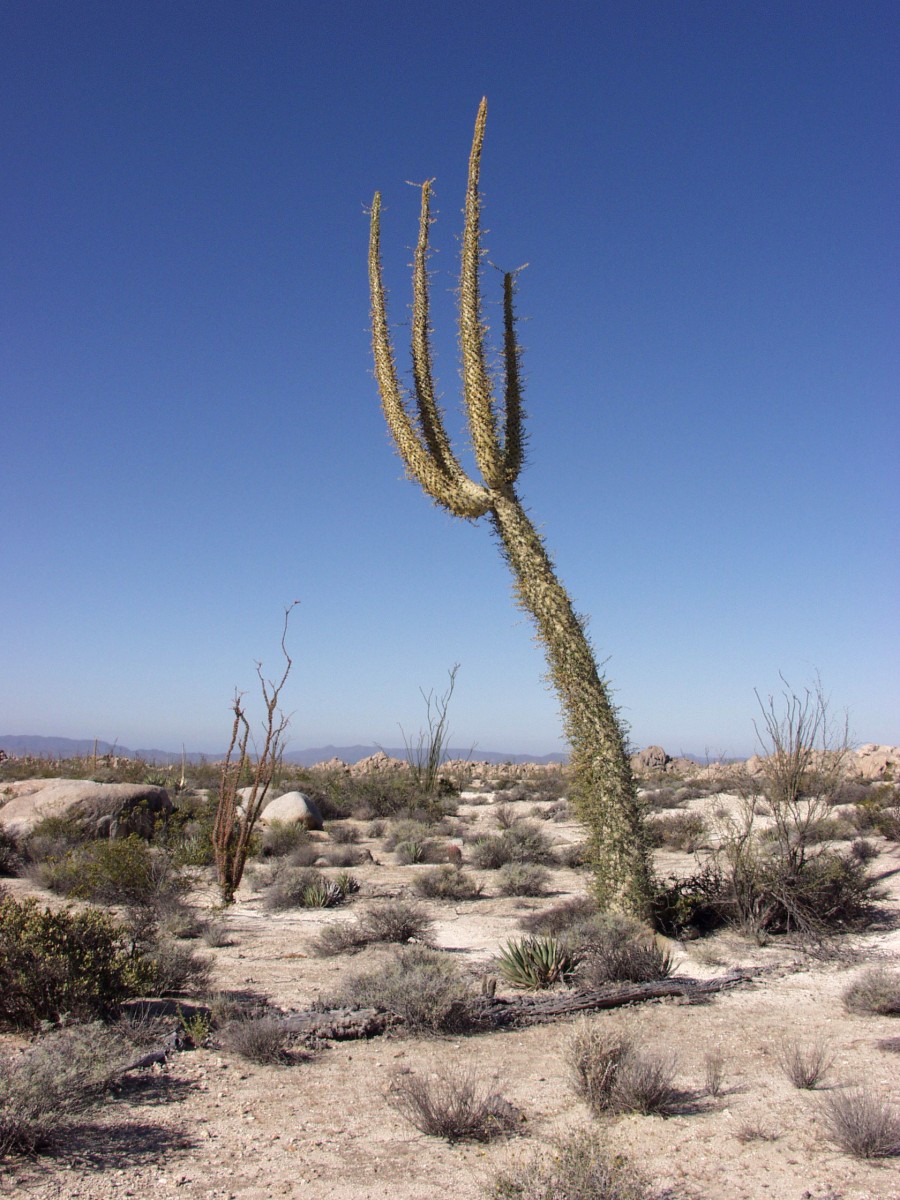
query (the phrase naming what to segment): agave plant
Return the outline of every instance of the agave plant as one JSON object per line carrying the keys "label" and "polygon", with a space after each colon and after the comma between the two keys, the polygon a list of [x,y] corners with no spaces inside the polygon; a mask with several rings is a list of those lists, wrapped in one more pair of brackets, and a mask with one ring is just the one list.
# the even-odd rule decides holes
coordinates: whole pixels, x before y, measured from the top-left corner
{"label": "agave plant", "polygon": [[514,987],[533,990],[544,989],[567,978],[577,966],[577,959],[557,938],[550,936],[535,936],[508,942],[498,956],[498,970],[505,980]]}
{"label": "agave plant", "polygon": [[303,889],[302,898],[304,907],[315,908],[324,908],[333,907],[342,903],[345,898],[345,894],[337,883],[321,880],[309,884]]}

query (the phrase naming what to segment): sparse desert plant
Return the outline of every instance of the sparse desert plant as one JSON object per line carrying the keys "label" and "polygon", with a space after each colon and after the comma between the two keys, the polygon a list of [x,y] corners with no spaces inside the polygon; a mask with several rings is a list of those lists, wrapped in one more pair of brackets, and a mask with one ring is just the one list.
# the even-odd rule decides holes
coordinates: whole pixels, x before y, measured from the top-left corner
{"label": "sparse desert plant", "polygon": [[420,730],[415,741],[409,738],[401,727],[410,774],[415,784],[429,798],[438,791],[441,781],[440,770],[448,744],[450,735],[448,724],[450,705],[460,664],[456,664],[448,671],[449,681],[447,689],[442,695],[435,697],[434,692],[426,693],[420,689],[426,708],[426,728]]}
{"label": "sparse desert plant", "polygon": [[546,868],[536,863],[508,863],[499,869],[497,876],[497,887],[501,894],[507,896],[540,896],[546,892],[550,877]]}
{"label": "sparse desert plant", "polygon": [[272,1016],[245,1016],[231,1021],[224,1026],[219,1036],[224,1048],[250,1061],[261,1064],[286,1064],[293,1061],[288,1049],[295,1038],[286,1030],[283,1020]]}
{"label": "sparse desert plant", "polygon": [[118,1032],[96,1023],[68,1028],[47,1035],[33,1046],[21,1052],[0,1051],[0,1158],[19,1153],[32,1153],[40,1149],[72,1118],[100,1100],[108,1085],[127,1065],[133,1053],[130,1045]]}
{"label": "sparse desert plant", "polygon": [[859,838],[853,841],[851,847],[851,853],[860,863],[867,864],[874,860],[878,855],[878,848],[874,843],[866,839]]}
{"label": "sparse desert plant", "polygon": [[24,865],[16,838],[0,826],[0,877],[14,877],[19,874]]}
{"label": "sparse desert plant", "polygon": [[29,898],[19,902],[8,896],[0,896],[0,1023],[19,1028],[36,1028],[44,1021],[57,1022],[66,1014],[70,1019],[91,1020],[111,1018],[122,1001],[152,985],[152,965],[131,949],[124,929],[98,909],[49,911]]}
{"label": "sparse desert plant", "polygon": [[214,917],[206,922],[202,932],[201,937],[205,944],[212,948],[220,948],[233,944],[227,923],[221,918]]}
{"label": "sparse desert plant", "polygon": [[678,1093],[673,1084],[676,1063],[672,1055],[637,1050],[630,1035],[621,1031],[604,1029],[600,1024],[585,1021],[576,1030],[569,1044],[567,1057],[574,1089],[595,1114],[635,1112],[664,1115],[673,1111],[678,1101]]}
{"label": "sparse desert plant", "polygon": [[400,898],[373,903],[359,918],[360,927],[368,942],[404,943],[411,941],[426,941],[433,924],[433,919],[419,903]]}
{"label": "sparse desert plant", "polygon": [[320,957],[332,957],[346,953],[353,953],[361,949],[369,943],[357,920],[334,922],[323,927],[311,944],[312,951]]}
{"label": "sparse desert plant", "polygon": [[531,616],[547,656],[549,676],[561,700],[574,771],[573,799],[588,828],[597,895],[603,907],[621,907],[647,917],[651,895],[650,862],[623,729],[592,650],[585,627],[558,578],[541,537],[516,494],[515,484],[524,461],[523,410],[514,303],[515,273],[504,274],[504,399],[498,410],[488,369],[481,295],[480,165],[487,111],[484,99],[479,107],[469,164],[459,295],[460,333],[465,402],[480,482],[468,477],[452,448],[436,397],[431,360],[428,282],[431,180],[422,185],[419,236],[414,263],[412,334],[415,388],[414,414],[400,387],[390,333],[380,254],[381,196],[376,193],[371,210],[369,265],[374,361],[384,414],[397,449],[426,494],[457,517],[474,520],[488,515],[514,577],[517,601]]}
{"label": "sparse desert plant", "polygon": [[147,948],[146,955],[150,970],[150,985],[156,995],[180,995],[202,993],[208,989],[212,972],[212,965],[209,959],[197,954],[189,947],[168,939],[162,938]]}
{"label": "sparse desert plant", "polygon": [[407,839],[396,844],[394,851],[397,863],[401,865],[410,865],[432,863],[438,863],[446,860],[446,853],[443,847],[435,840],[426,838],[427,839]]}
{"label": "sparse desert plant", "polygon": [[[279,698],[293,664],[285,645],[290,614],[297,602],[285,609],[281,648],[285,664],[279,683],[265,680],[260,662],[256,667],[265,709],[262,747],[251,753],[252,735],[241,692],[236,692],[232,703],[233,723],[228,749],[221,771],[216,812],[212,833],[212,840],[218,883],[223,903],[232,904],[252,847],[255,830],[272,782],[281,762],[288,718],[278,710]],[[239,789],[246,784],[250,793],[239,802]]]}
{"label": "sparse desert plant", "polygon": [[333,1007],[352,1006],[361,1008],[372,1007],[392,1013],[401,1019],[408,1030],[431,1033],[457,1031],[465,1027],[463,1004],[469,992],[468,984],[453,959],[446,953],[422,945],[399,948],[394,958],[374,971],[365,971],[349,978],[332,1001]]}
{"label": "sparse desert plant", "polygon": [[490,1200],[652,1200],[653,1191],[636,1169],[618,1152],[611,1147],[604,1132],[593,1129],[575,1131],[553,1142],[548,1150],[536,1152],[500,1169],[491,1179],[487,1192]]}
{"label": "sparse desert plant", "polygon": [[444,1138],[451,1143],[462,1141],[486,1142],[514,1133],[521,1119],[519,1111],[496,1091],[496,1080],[488,1083],[481,1080],[473,1068],[456,1065],[426,1075],[420,1075],[412,1071],[397,1071],[392,1078],[388,1099],[392,1107],[425,1135]]}
{"label": "sparse desert plant", "polygon": [[495,821],[499,829],[504,830],[512,828],[522,818],[521,814],[516,812],[511,803],[505,802],[495,807],[493,811]]}
{"label": "sparse desert plant", "polygon": [[565,980],[572,974],[576,961],[563,942],[551,936],[534,936],[510,941],[497,956],[497,969],[507,983],[517,988],[533,990],[545,989]]}
{"label": "sparse desert plant", "polygon": [[347,893],[331,882],[316,868],[293,867],[288,863],[281,863],[273,874],[263,896],[264,907],[269,911],[280,911],[292,908],[324,908],[333,907],[343,902]]}
{"label": "sparse desert plant", "polygon": [[611,914],[601,914],[573,927],[568,936],[568,943],[577,954],[579,961],[576,977],[579,987],[592,990],[617,982],[641,983],[668,978],[674,966],[674,959],[668,947],[644,926],[630,918]]}
{"label": "sparse desert plant", "polygon": [[415,877],[414,884],[415,890],[422,896],[428,898],[458,901],[478,898],[482,893],[482,885],[467,872],[456,866],[444,865],[420,873]]}
{"label": "sparse desert plant", "polygon": [[834,1061],[834,1054],[822,1039],[807,1043],[785,1039],[780,1045],[777,1052],[779,1064],[790,1082],[798,1089],[813,1090],[821,1083]]}
{"label": "sparse desert plant", "polygon": [[850,1012],[872,1015],[900,1015],[900,971],[894,970],[882,965],[877,965],[868,968],[844,991],[843,1000],[846,1007]]}
{"label": "sparse desert plant", "polygon": [[345,821],[333,821],[328,823],[327,830],[332,842],[336,844],[354,844],[359,842],[360,838],[360,834],[359,830],[355,825],[349,824]]}
{"label": "sparse desert plant", "polygon": [[717,1098],[722,1094],[725,1078],[725,1059],[721,1050],[717,1048],[704,1055],[704,1094]]}
{"label": "sparse desert plant", "polygon": [[900,1153],[900,1114],[884,1099],[865,1087],[835,1089],[822,1100],[822,1108],[826,1129],[830,1140],[841,1149],[854,1157],[866,1159],[895,1156]]}

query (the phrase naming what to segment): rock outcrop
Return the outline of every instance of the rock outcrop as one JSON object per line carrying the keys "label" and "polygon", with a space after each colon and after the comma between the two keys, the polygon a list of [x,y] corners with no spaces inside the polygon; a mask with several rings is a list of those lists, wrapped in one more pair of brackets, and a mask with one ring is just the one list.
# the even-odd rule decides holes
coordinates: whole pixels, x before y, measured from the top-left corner
{"label": "rock outcrop", "polygon": [[69,817],[82,823],[91,837],[122,837],[132,833],[145,837],[150,836],[157,821],[166,817],[173,810],[173,804],[165,788],[153,785],[99,783],[87,780],[51,779],[29,779],[0,787],[0,824],[17,837],[27,835],[38,822],[48,817]]}

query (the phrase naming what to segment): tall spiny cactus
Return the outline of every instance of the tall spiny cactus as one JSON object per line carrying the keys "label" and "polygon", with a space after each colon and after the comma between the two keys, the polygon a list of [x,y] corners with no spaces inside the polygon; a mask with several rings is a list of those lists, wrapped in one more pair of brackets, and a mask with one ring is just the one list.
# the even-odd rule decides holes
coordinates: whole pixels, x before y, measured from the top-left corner
{"label": "tall spiny cactus", "polygon": [[405,397],[398,378],[388,323],[380,253],[380,194],[376,192],[371,211],[369,266],[375,368],[385,417],[400,455],[425,492],[454,515],[469,519],[489,516],[514,577],[517,603],[531,615],[548,658],[549,674],[560,698],[575,777],[573,800],[588,831],[588,855],[595,874],[595,890],[600,904],[647,916],[652,878],[640,810],[621,727],[583,626],[557,576],[541,538],[521,505],[514,486],[523,462],[520,350],[516,340],[513,273],[504,275],[504,401],[497,405],[487,364],[480,292],[481,247],[479,174],[486,119],[486,100],[482,100],[477,116],[468,172],[459,295],[459,330],[465,407],[480,483],[469,477],[453,452],[436,398],[432,372],[427,269],[432,181],[422,184],[419,229],[413,272],[412,351],[414,401]]}

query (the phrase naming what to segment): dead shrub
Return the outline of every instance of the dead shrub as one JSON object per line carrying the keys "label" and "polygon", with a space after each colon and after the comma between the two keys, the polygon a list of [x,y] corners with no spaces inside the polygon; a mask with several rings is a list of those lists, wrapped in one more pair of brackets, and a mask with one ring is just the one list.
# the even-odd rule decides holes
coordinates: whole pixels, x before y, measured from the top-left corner
{"label": "dead shrub", "polygon": [[17,1153],[32,1153],[40,1149],[73,1117],[100,1100],[111,1081],[122,1072],[133,1055],[132,1047],[120,1034],[101,1024],[97,1023],[60,1030],[48,1035],[31,1048],[18,1053],[0,1052],[0,1158]]}
{"label": "dead shrub", "polygon": [[266,1065],[287,1065],[296,1058],[288,1051],[295,1037],[285,1030],[284,1021],[272,1016],[244,1016],[230,1022],[221,1030],[220,1039],[224,1048],[249,1061]]}
{"label": "dead shrub", "polygon": [[484,1143],[514,1133],[521,1118],[520,1112],[496,1091],[496,1086],[481,1081],[473,1069],[461,1066],[452,1066],[428,1076],[407,1072],[397,1072],[392,1079],[388,1100],[392,1107],[425,1135],[444,1138],[451,1143],[464,1140]]}
{"label": "dead shrub", "polygon": [[894,1156],[900,1153],[900,1116],[889,1103],[863,1086],[833,1092],[823,1099],[824,1120],[830,1140],[841,1149],[854,1157],[868,1159]]}
{"label": "dead shrub", "polygon": [[811,1090],[818,1086],[834,1062],[834,1056],[824,1041],[820,1040],[805,1044],[800,1041],[782,1041],[777,1053],[778,1062],[790,1082],[798,1089]]}
{"label": "dead shrub", "polygon": [[724,1088],[725,1074],[725,1060],[721,1050],[717,1048],[707,1053],[704,1059],[704,1091],[706,1095],[716,1098],[722,1094]]}
{"label": "dead shrub", "polygon": [[610,1146],[604,1134],[595,1130],[577,1130],[553,1143],[548,1151],[539,1151],[515,1164],[500,1169],[491,1180],[488,1189],[489,1200],[650,1200],[654,1192],[633,1166]]}
{"label": "dead shrub", "polygon": [[846,1008],[851,1012],[870,1015],[900,1015],[900,972],[881,966],[873,966],[865,970],[844,992],[843,1001]]}
{"label": "dead shrub", "polygon": [[602,1029],[601,1025],[583,1022],[575,1031],[568,1047],[568,1059],[572,1081],[576,1092],[588,1105],[595,1114],[635,1112],[664,1115],[673,1111],[678,1101],[678,1093],[673,1084],[676,1066],[674,1056],[638,1051],[627,1033]]}
{"label": "dead shrub", "polygon": [[667,978],[673,970],[674,960],[671,953],[664,943],[642,925],[632,919],[614,914],[602,914],[573,928],[567,940],[581,958],[576,977],[579,986],[592,991],[611,983],[622,982],[642,983]]}

